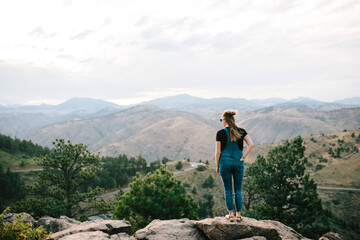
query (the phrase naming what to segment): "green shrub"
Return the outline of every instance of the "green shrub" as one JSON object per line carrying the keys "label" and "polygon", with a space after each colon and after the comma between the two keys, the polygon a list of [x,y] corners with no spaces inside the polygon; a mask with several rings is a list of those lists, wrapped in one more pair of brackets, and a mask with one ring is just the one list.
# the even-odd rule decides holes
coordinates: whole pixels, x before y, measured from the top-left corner
{"label": "green shrub", "polygon": [[43,240],[47,239],[48,235],[45,229],[41,226],[37,228],[33,228],[32,224],[30,223],[24,223],[24,221],[21,216],[22,215],[17,215],[16,217],[17,219],[13,222],[12,223],[8,222],[3,222],[4,217],[7,213],[9,209],[8,207],[0,216],[0,240]]}
{"label": "green shrub", "polygon": [[210,175],[204,182],[202,185],[203,188],[213,188],[214,186],[214,178]]}
{"label": "green shrub", "polygon": [[195,169],[198,171],[205,171],[206,169],[206,167],[202,165],[197,165],[199,166]]}
{"label": "green shrub", "polygon": [[179,170],[183,168],[183,163],[180,161],[178,161],[176,165],[176,169]]}
{"label": "green shrub", "polygon": [[324,168],[326,166],[319,164],[317,164],[315,168],[315,171],[318,171]]}

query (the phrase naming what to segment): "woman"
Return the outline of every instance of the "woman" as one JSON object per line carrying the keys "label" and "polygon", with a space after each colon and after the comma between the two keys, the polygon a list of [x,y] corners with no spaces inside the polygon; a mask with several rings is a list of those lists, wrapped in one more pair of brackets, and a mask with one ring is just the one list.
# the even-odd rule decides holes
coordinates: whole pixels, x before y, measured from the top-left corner
{"label": "woman", "polygon": [[[233,223],[234,219],[239,222],[241,220],[242,198],[242,184],[244,172],[244,161],[252,149],[254,145],[250,137],[244,129],[240,128],[236,125],[234,116],[237,112],[230,110],[225,110],[222,114],[220,121],[223,125],[224,129],[218,131],[216,137],[216,151],[215,149],[216,170],[217,174],[221,176],[225,191],[225,199],[228,212],[227,218]],[[234,211],[232,187],[232,177],[234,180],[235,200],[236,210],[236,218],[234,215]],[[244,139],[248,147],[245,154],[242,153]]]}

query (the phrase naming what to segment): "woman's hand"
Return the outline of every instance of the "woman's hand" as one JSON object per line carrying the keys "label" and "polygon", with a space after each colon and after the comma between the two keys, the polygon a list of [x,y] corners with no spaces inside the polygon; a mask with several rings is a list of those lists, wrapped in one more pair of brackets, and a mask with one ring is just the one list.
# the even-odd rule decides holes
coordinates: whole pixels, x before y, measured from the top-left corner
{"label": "woman's hand", "polygon": [[244,155],[240,160],[240,161],[244,161],[245,159]]}
{"label": "woman's hand", "polygon": [[219,167],[216,168],[216,172],[220,177]]}

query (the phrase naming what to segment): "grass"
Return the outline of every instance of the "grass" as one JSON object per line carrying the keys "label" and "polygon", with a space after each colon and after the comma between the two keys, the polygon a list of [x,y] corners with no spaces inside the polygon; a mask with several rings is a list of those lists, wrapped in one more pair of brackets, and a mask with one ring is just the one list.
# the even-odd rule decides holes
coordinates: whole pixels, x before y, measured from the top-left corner
{"label": "grass", "polygon": [[26,169],[30,167],[38,167],[36,164],[35,159],[37,158],[31,158],[25,155],[19,154],[11,154],[4,151],[0,150],[0,165],[2,165],[3,169],[5,169],[9,168],[13,171],[14,170],[22,169]]}
{"label": "grass", "polygon": [[[306,170],[318,185],[325,186],[336,186],[360,188],[360,152],[355,152],[356,148],[360,149],[360,137],[359,139],[360,129],[345,132],[335,133],[324,135],[316,135],[303,138],[305,143],[306,150],[305,155],[308,159],[309,163]],[[269,150],[279,145],[280,143],[275,144],[264,144],[255,146],[253,150],[246,160],[248,164],[255,161],[258,154],[265,156]],[[336,149],[341,148],[349,150],[345,150],[340,154],[340,158],[333,157],[329,153],[329,148]]]}
{"label": "grass", "polygon": [[324,208],[331,211],[338,219],[330,219],[330,225],[331,231],[339,233],[341,237],[345,240],[360,239],[360,231],[357,232],[353,229],[360,229],[360,192],[350,191],[319,190],[318,191],[319,196],[322,200]]}
{"label": "grass", "polygon": [[[186,192],[192,196],[197,201],[205,201],[203,197],[204,194],[209,194],[213,196],[214,202],[213,212],[214,216],[224,216],[227,212],[225,204],[224,193],[221,177],[217,175],[215,170],[216,169],[209,165],[205,171],[199,171],[195,170],[183,173],[176,176],[176,178],[180,179],[182,183],[186,185],[190,185],[190,187],[186,187]],[[214,178],[214,188],[203,188],[202,185],[204,182],[210,175]],[[192,191],[195,186],[196,190],[196,195]]]}
{"label": "grass", "polygon": [[176,169],[176,163],[177,165],[178,161],[181,161],[183,165],[183,168],[181,169],[185,169],[190,167],[191,165],[191,163],[185,160],[180,160],[176,161],[171,161],[166,163],[167,168],[171,171],[175,172],[179,170]]}
{"label": "grass", "polygon": [[37,181],[38,177],[39,171],[31,171],[27,172],[20,172],[18,173],[23,181],[24,181],[25,185],[32,185]]}

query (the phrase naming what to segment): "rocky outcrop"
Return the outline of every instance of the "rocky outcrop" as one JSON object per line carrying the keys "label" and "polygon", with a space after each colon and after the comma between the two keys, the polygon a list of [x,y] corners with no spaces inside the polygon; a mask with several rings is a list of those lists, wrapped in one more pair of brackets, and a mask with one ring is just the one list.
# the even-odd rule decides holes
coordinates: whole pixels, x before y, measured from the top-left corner
{"label": "rocky outcrop", "polygon": [[4,216],[3,222],[14,222],[17,218],[18,215],[20,215],[20,218],[23,219],[24,223],[27,223],[34,224],[35,222],[34,218],[29,214],[27,213],[19,213],[21,214],[13,213],[9,213]]}
{"label": "rocky outcrop", "polygon": [[108,239],[126,239],[124,235],[118,233],[126,233],[126,234],[130,232],[131,226],[128,222],[120,220],[95,220],[93,221],[87,221],[71,227],[65,230],[52,234],[50,237],[51,240],[55,240],[86,239],[95,239],[99,240]]}
{"label": "rocky outcrop", "polygon": [[81,222],[78,221],[67,217],[65,216],[61,216],[60,219],[52,218],[54,217],[44,216],[37,221],[35,225],[38,227],[41,226],[43,226],[46,231],[49,232],[55,233],[69,228],[77,225],[81,223]]}
{"label": "rocky outcrop", "polygon": [[329,233],[325,233],[321,238],[320,236],[319,240],[342,240],[340,236],[339,235],[339,234],[331,232],[327,232]]}
{"label": "rocky outcrop", "polygon": [[195,221],[194,224],[211,240],[217,240],[222,239],[222,240],[245,239],[272,239],[276,240],[281,239],[302,239],[304,240],[309,238],[304,237],[291,228],[277,221],[265,220],[260,221],[250,218],[243,217],[240,222],[229,222],[226,218],[222,217],[217,217],[212,219],[206,219],[199,221]]}
{"label": "rocky outcrop", "polygon": [[194,221],[186,219],[182,219],[178,220],[154,220],[147,226],[143,229],[139,230],[135,233],[135,239],[140,240],[170,240],[174,239],[191,240],[205,240],[209,239],[195,226]]}
{"label": "rocky outcrop", "polygon": [[242,221],[238,222],[230,222],[224,217],[218,217],[210,219],[206,219],[199,221],[192,221],[187,219],[177,220],[168,220],[164,221],[156,220],[152,221],[147,227],[136,232],[134,236],[136,240],[173,240],[178,239],[193,240],[197,239],[224,240],[234,240],[238,239],[257,240],[269,240],[292,239],[300,239],[305,240],[309,238],[304,237],[291,228],[279,222],[267,220],[260,221],[250,218],[243,217]]}
{"label": "rocky outcrop", "polygon": [[[80,239],[85,240],[89,239],[94,240],[173,240],[177,239],[186,240],[235,240],[239,239],[248,240],[279,240],[284,239],[288,240],[292,239],[307,240],[307,238],[298,233],[293,229],[277,221],[265,220],[260,221],[250,218],[243,217],[240,222],[230,222],[224,217],[220,217],[210,218],[199,221],[195,221],[187,219],[167,220],[154,220],[147,226],[143,229],[138,230],[133,236],[129,235],[131,228],[130,222],[119,220],[108,220],[103,216],[95,217],[95,220],[83,222],[76,221],[67,217],[61,217],[57,219],[50,217],[44,217],[36,221],[28,214],[22,212],[22,216],[25,221],[31,223],[36,226],[42,226],[49,232],[53,232],[48,239],[53,240],[76,240]],[[341,240],[340,236],[335,233],[326,233],[319,239],[324,240]],[[9,214],[4,217],[4,221],[9,222],[13,222],[16,218],[17,214]]]}

